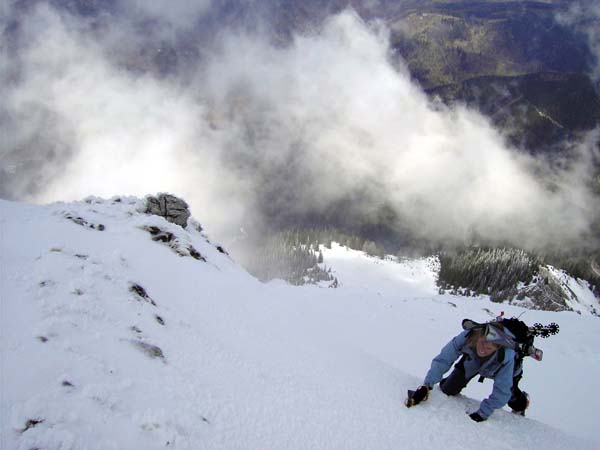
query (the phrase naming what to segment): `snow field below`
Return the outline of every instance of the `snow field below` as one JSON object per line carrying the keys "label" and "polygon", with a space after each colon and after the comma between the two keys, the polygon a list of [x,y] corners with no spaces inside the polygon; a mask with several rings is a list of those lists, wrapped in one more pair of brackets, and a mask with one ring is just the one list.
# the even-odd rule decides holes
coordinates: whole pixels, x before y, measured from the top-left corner
{"label": "snow field below", "polygon": [[[110,449],[380,449],[481,448],[483,431],[487,447],[497,449],[598,449],[594,418],[600,403],[594,387],[600,371],[598,318],[569,313],[525,312],[526,322],[559,322],[561,334],[538,342],[545,352],[544,362],[527,361],[522,386],[534,400],[527,418],[517,417],[507,411],[497,411],[488,421],[478,425],[466,417],[492,389],[490,380],[482,385],[473,381],[461,396],[449,399],[436,388],[427,402],[409,410],[402,403],[407,390],[420,385],[432,359],[444,343],[460,331],[461,319],[488,320],[502,309],[508,316],[521,314],[524,310],[479,299],[439,296],[435,287],[435,259],[397,262],[376,260],[338,246],[324,250],[325,263],[333,268],[342,286],[338,289],[309,287],[295,288],[278,281],[263,285],[247,274],[196,230],[179,228],[159,218],[140,214],[140,202],[131,198],[121,202],[94,200],[90,202],[37,207],[0,201],[2,360],[1,449]],[[176,254],[166,243],[154,242],[142,227],[156,226],[176,234],[179,243],[195,247],[207,262]],[[105,226],[104,232],[78,225],[65,218],[65,212]],[[147,299],[130,290],[133,283],[144,288]]]}

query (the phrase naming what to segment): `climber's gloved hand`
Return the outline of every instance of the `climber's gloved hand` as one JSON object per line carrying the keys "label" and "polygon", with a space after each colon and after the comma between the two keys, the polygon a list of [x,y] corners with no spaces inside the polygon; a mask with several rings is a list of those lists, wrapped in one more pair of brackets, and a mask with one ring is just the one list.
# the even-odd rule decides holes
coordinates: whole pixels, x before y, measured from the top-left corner
{"label": "climber's gloved hand", "polygon": [[416,405],[428,399],[429,393],[431,389],[428,385],[421,385],[414,391],[408,391],[408,395],[407,399],[405,403],[407,407],[411,407]]}

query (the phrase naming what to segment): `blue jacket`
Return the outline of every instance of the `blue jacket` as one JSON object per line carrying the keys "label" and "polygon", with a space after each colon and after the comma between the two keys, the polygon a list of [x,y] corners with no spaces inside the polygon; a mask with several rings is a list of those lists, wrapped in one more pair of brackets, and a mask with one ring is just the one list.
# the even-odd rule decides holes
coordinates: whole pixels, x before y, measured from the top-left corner
{"label": "blue jacket", "polygon": [[467,355],[464,365],[466,378],[468,380],[478,374],[486,378],[490,378],[494,380],[493,390],[490,396],[481,402],[478,412],[482,418],[487,419],[495,410],[503,407],[510,400],[513,381],[513,377],[515,354],[514,349],[504,348],[504,358],[499,362],[497,351],[482,364],[474,349],[467,344],[467,336],[470,331],[465,331],[455,337],[443,347],[439,355],[435,357],[423,383],[431,387],[442,380],[443,375],[447,372],[455,361],[463,354]]}

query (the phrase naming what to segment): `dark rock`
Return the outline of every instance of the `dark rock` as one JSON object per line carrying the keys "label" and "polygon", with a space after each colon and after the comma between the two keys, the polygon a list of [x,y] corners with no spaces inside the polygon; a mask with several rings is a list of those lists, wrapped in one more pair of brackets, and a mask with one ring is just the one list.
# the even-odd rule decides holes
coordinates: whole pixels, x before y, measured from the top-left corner
{"label": "dark rock", "polygon": [[44,419],[38,418],[36,419],[30,419],[26,422],[24,427],[21,431],[21,433],[23,433],[28,430],[32,428],[33,428],[39,424],[44,422]]}
{"label": "dark rock", "polygon": [[158,358],[164,361],[165,359],[163,351],[157,346],[150,344],[138,341],[131,341],[133,345],[144,353],[151,358],[155,359]]}
{"label": "dark rock", "polygon": [[206,259],[192,246],[191,245],[188,249],[190,256],[191,256],[195,259],[200,260],[206,262]]}
{"label": "dark rock", "polygon": [[153,236],[157,235],[163,231],[158,227],[154,226],[148,226],[143,228],[150,233]]}
{"label": "dark rock", "polygon": [[153,304],[151,305],[156,306],[156,304],[152,298],[148,295],[146,291],[143,287],[135,283],[130,286],[129,290],[134,293],[142,299],[147,302]]}
{"label": "dark rock", "polygon": [[66,214],[65,217],[73,222],[78,225],[93,229],[100,231],[103,231],[107,228],[102,224],[96,224],[88,222],[88,221],[81,217],[74,217],[74,216],[70,214]]}
{"label": "dark rock", "polygon": [[174,233],[167,232],[163,232],[153,237],[153,241],[158,241],[166,243],[173,241],[176,237],[172,234]]}
{"label": "dark rock", "polygon": [[160,194],[156,197],[150,196],[146,197],[146,213],[157,215],[164,218],[168,221],[184,228],[186,228],[188,220],[190,216],[189,206],[184,200],[169,194]]}
{"label": "dark rock", "polygon": [[155,226],[144,226],[143,229],[151,234],[153,241],[165,243],[180,256],[185,257],[190,256],[197,260],[207,262],[206,258],[200,254],[201,253],[191,245],[184,247],[181,244],[176,235],[168,231],[165,231]]}
{"label": "dark rock", "polygon": [[169,243],[175,240],[175,235],[170,232],[162,230],[158,227],[154,226],[146,226],[141,229],[149,232],[152,237],[152,241],[158,242]]}

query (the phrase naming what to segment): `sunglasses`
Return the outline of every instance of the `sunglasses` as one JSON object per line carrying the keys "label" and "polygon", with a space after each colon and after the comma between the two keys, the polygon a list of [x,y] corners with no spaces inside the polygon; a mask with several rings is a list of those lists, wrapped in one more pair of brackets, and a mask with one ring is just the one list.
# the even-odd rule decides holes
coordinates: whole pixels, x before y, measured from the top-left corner
{"label": "sunglasses", "polygon": [[486,341],[504,347],[515,349],[516,343],[513,338],[506,333],[500,329],[494,326],[488,324],[484,329],[483,335]]}

